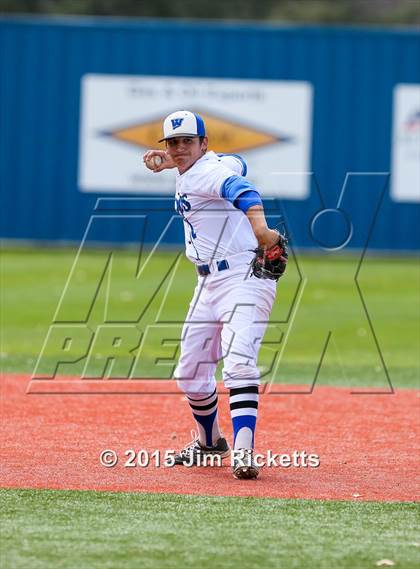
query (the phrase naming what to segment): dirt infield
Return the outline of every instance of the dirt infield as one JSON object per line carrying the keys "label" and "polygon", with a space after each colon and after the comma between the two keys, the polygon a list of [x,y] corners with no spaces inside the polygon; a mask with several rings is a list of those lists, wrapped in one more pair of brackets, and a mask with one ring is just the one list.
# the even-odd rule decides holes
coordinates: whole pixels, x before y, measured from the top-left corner
{"label": "dirt infield", "polygon": [[[148,391],[162,391],[164,387],[173,393],[145,394],[91,394],[92,386],[84,386],[86,394],[26,394],[29,378],[7,375],[1,381],[2,430],[1,463],[1,486],[15,488],[92,489],[99,490],[290,498],[384,501],[413,501],[419,499],[419,447],[419,399],[417,390],[401,390],[392,395],[355,395],[345,388],[317,387],[312,394],[262,395],[257,433],[258,451],[291,454],[296,450],[319,455],[321,465],[317,468],[271,466],[264,468],[258,481],[238,481],[233,479],[229,466],[209,468],[156,467],[154,457],[148,467],[124,467],[126,449],[145,449],[150,454],[157,449],[163,454],[166,449],[178,449],[188,440],[192,422],[186,401],[168,382],[147,382]],[[115,468],[106,468],[100,464],[99,455],[103,449],[115,449],[120,459]],[[227,435],[231,433],[227,396],[220,394],[221,425]]]}

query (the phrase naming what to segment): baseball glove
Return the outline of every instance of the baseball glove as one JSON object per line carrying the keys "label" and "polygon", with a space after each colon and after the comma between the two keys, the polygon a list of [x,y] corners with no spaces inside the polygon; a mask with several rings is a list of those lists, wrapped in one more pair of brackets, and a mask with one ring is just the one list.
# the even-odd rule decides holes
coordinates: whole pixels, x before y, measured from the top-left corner
{"label": "baseball glove", "polygon": [[277,243],[269,249],[265,249],[260,247],[255,250],[256,255],[252,261],[252,274],[258,278],[269,279],[277,281],[285,272],[288,259],[287,239],[283,235],[279,234],[279,238]]}

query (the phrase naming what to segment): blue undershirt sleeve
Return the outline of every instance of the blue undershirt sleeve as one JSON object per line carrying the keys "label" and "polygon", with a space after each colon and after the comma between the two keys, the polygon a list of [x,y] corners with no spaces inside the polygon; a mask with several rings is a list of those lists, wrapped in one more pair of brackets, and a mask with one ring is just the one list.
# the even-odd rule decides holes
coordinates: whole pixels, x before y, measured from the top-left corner
{"label": "blue undershirt sleeve", "polygon": [[236,207],[245,213],[253,205],[262,205],[262,200],[254,185],[241,176],[233,175],[225,180],[221,186],[220,195],[224,198],[232,203]]}
{"label": "blue undershirt sleeve", "polygon": [[248,190],[239,195],[239,197],[234,201],[233,205],[245,213],[247,212],[249,208],[255,205],[262,205],[262,201],[259,193],[255,190]]}
{"label": "blue undershirt sleeve", "polygon": [[256,190],[256,188],[247,180],[243,177],[238,175],[232,175],[223,182],[220,189],[220,193],[221,197],[233,203],[239,195],[248,190]]}

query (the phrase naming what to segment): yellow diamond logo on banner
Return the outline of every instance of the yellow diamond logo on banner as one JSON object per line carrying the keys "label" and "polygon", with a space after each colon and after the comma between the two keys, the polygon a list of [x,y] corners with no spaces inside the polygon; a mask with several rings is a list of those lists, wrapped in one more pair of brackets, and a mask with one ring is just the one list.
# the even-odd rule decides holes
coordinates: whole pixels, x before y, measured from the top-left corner
{"label": "yellow diamond logo on banner", "polygon": [[138,146],[149,148],[155,148],[159,147],[158,141],[162,136],[162,126],[163,118],[152,122],[137,124],[106,133],[119,140]]}
{"label": "yellow diamond logo on banner", "polygon": [[[255,128],[209,114],[198,112],[205,122],[207,134],[209,138],[209,148],[215,152],[226,153],[242,152],[269,145],[280,142],[287,142],[291,140],[290,136],[274,135]],[[161,118],[150,122],[137,124],[123,128],[118,129],[107,133],[118,140],[138,146],[149,148],[159,148],[158,140],[162,137],[162,124],[165,117]]]}

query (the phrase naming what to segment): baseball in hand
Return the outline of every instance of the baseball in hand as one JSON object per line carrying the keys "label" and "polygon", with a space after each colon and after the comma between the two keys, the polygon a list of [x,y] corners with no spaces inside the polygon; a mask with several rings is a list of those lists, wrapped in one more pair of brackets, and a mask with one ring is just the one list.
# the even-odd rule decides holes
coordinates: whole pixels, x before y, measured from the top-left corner
{"label": "baseball in hand", "polygon": [[146,165],[150,170],[154,170],[154,169],[159,167],[162,163],[162,158],[158,155],[154,155],[156,156],[152,156],[149,160],[146,161]]}

